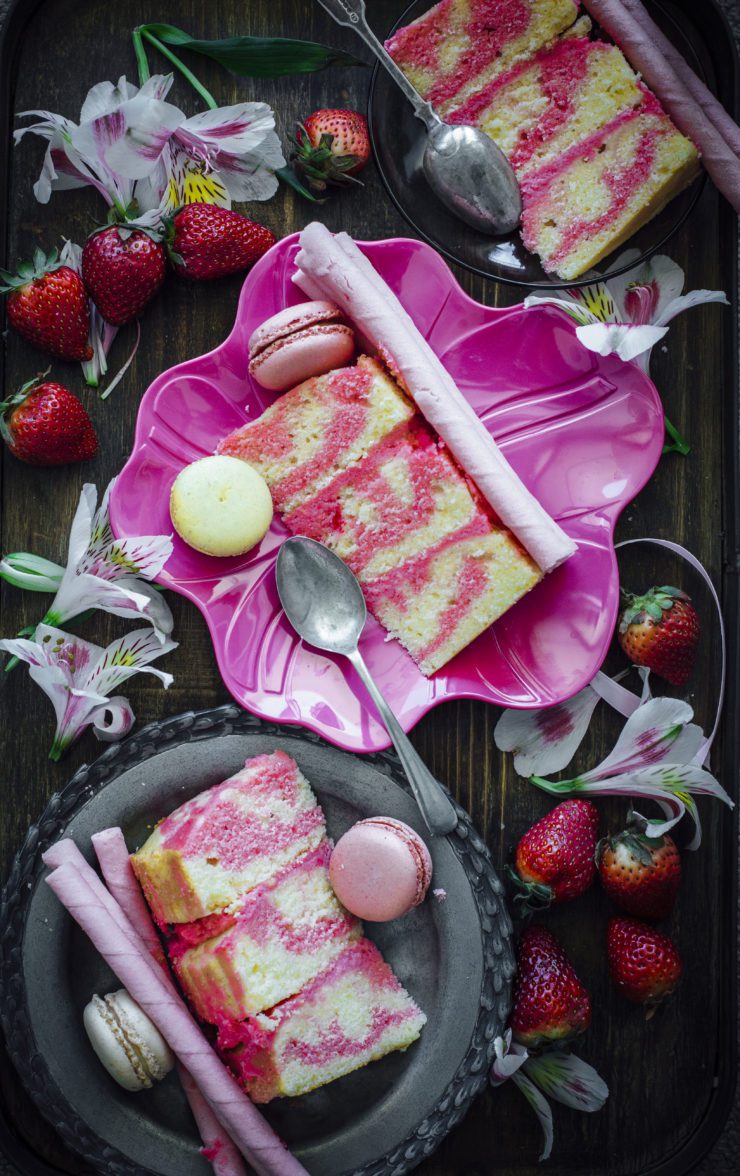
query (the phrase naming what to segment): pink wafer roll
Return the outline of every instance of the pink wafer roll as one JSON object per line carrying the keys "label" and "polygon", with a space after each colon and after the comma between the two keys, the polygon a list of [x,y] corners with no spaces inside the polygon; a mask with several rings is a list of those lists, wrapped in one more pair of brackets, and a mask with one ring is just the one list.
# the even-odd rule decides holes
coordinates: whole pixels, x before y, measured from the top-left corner
{"label": "pink wafer roll", "polygon": [[99,952],[131,995],[159,1029],[178,1058],[188,1069],[219,1120],[224,1123],[237,1145],[259,1176],[306,1176],[305,1171],[262,1117],[215,1054],[172,986],[167,981],[118,905],[86,862],[83,869],[68,859],[46,878],[47,883]]}
{"label": "pink wafer roll", "polygon": [[689,90],[667,57],[663,54],[651,28],[636,17],[621,0],[584,0],[584,5],[593,17],[618,45],[654,91],[676,125],[699,149],[704,164],[715,184],[736,211],[740,211],[740,159],[697,97]]}
{"label": "pink wafer roll", "polygon": [[[110,892],[169,980],[169,972],[161,943],[139,885],[133,873],[124,836],[120,828],[113,827],[94,834],[91,838],[104,879]],[[203,1143],[204,1150],[217,1176],[246,1176],[246,1170],[238,1150],[226,1131],[218,1121],[192,1078],[182,1065],[178,1064],[178,1075]]]}
{"label": "pink wafer roll", "polygon": [[338,304],[402,379],[421,412],[445,442],[458,462],[473,480],[505,526],[509,528],[543,571],[551,571],[575,552],[576,546],[518,478],[475,412],[386,283],[347,234],[332,235],[321,223],[314,222],[301,232],[295,283],[311,297],[324,296]]}

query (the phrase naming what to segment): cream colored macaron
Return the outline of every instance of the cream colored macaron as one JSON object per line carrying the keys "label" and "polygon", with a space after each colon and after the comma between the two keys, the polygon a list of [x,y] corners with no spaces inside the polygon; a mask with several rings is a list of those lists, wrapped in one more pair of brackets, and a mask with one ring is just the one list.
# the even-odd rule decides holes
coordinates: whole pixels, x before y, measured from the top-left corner
{"label": "cream colored macaron", "polygon": [[216,455],[197,460],[184,468],[174,480],[170,497],[170,512],[173,526],[182,539],[192,547],[205,554],[222,557],[243,554],[259,543],[269,529],[273,516],[273,505],[269,489],[264,479],[253,467],[237,458],[224,455]]}

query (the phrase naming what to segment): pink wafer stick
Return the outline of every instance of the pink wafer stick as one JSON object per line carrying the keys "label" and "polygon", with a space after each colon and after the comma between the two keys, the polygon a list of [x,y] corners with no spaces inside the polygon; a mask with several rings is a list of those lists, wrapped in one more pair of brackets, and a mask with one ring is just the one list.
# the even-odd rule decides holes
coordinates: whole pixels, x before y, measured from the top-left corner
{"label": "pink wafer stick", "polygon": [[623,50],[630,61],[657,95],[679,129],[692,140],[701,153],[702,161],[717,187],[736,211],[740,211],[740,160],[735,152],[683,83],[669,61],[660,53],[653,38],[619,0],[584,0],[584,5],[599,24]]}
{"label": "pink wafer stick", "polygon": [[190,1072],[219,1120],[223,1122],[237,1145],[259,1176],[306,1176],[305,1171],[262,1117],[211,1048],[172,985],[168,983],[118,905],[83,858],[84,868],[67,859],[46,878],[47,883],[96,948],[131,995],[159,1029],[178,1058]]}
{"label": "pink wafer stick", "polygon": [[640,0],[621,0],[623,7],[627,9],[659,52],[664,56],[688,91],[736,154],[740,157],[740,128],[711,91],[693,70],[679,51],[670,41],[651,17]]}
{"label": "pink wafer stick", "polygon": [[[132,869],[124,836],[120,828],[113,827],[94,834],[91,838],[103,876],[109,890],[169,980],[169,972],[162,946],[140,887]],[[206,1154],[217,1176],[246,1176],[246,1170],[238,1150],[226,1131],[216,1118],[191,1075],[178,1063],[178,1075],[200,1134]]]}

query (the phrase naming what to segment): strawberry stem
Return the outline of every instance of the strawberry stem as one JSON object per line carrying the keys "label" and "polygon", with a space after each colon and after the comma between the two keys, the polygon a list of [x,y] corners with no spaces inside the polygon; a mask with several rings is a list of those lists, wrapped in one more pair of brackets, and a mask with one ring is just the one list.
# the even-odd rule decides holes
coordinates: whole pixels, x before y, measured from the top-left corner
{"label": "strawberry stem", "polygon": [[218,104],[211,94],[200,82],[188,67],[173,53],[171,49],[155,37],[146,26],[139,26],[136,31],[173,64],[196,91],[210,109],[216,109]]}

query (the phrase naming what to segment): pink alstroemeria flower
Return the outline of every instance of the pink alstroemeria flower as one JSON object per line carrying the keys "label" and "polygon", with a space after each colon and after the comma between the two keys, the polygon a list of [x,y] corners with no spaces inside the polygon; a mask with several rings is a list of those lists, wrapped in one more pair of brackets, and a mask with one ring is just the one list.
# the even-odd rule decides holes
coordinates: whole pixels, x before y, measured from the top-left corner
{"label": "pink alstroemeria flower", "polygon": [[112,642],[106,649],[42,623],[37,629],[34,640],[20,639],[0,640],[0,649],[27,663],[31,677],[49,697],[55,710],[57,726],[49,758],[57,761],[88,725],[92,725],[97,738],[117,739],[129,731],[134,721],[134,714],[127,700],[121,696],[107,697],[110,693],[138,672],[146,672],[158,677],[166,688],[172,683],[172,676],[149,665],[151,661],[176,648],[178,643],[167,640],[160,642],[151,629],[134,630]]}
{"label": "pink alstroemeria flower", "polygon": [[[593,284],[564,291],[559,297],[542,294],[529,295],[524,302],[524,306],[557,305],[579,324],[576,330],[577,337],[585,347],[602,355],[615,353],[625,361],[635,360],[644,371],[648,373],[651,349],[668,331],[668,323],[683,310],[703,303],[716,302],[730,305],[723,291],[695,290],[683,296],[684,272],[674,261],[665,255],[656,255],[622,274],[597,280]],[[617,258],[611,269],[618,269],[639,259],[638,249],[628,249]]]}
{"label": "pink alstroemeria flower", "polygon": [[688,848],[695,849],[701,844],[701,829],[693,794],[713,796],[733,808],[734,804],[720,783],[700,765],[706,752],[706,739],[700,727],[692,722],[693,710],[688,704],[678,699],[665,697],[650,699],[634,711],[627,721],[612,752],[595,768],[569,780],[553,782],[534,774],[530,782],[555,795],[587,794],[621,795],[655,800],[667,818],[662,822],[647,822],[647,836],[658,837],[672,828],[688,810],[695,824],[695,834]]}
{"label": "pink alstroemeria flower", "polygon": [[164,644],[173,627],[172,614],[163,596],[148,583],[159,573],[172,552],[172,536],[156,535],[115,540],[110,525],[108,505],[115,478],[106,489],[101,505],[96,513],[97,489],[93,484],[84,484],[70,532],[67,568],[25,553],[16,553],[0,561],[0,576],[15,586],[37,590],[56,590],[56,595],[44,618],[43,624],[57,626],[90,609],[99,609],[116,615],[150,621],[157,641]]}

